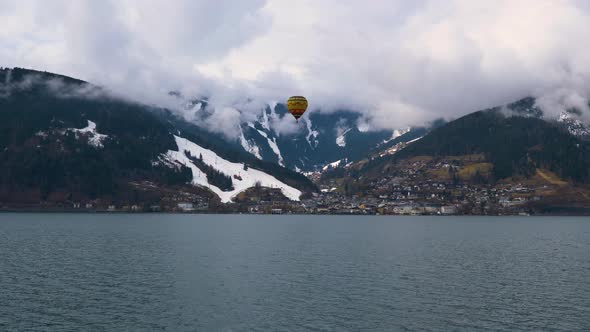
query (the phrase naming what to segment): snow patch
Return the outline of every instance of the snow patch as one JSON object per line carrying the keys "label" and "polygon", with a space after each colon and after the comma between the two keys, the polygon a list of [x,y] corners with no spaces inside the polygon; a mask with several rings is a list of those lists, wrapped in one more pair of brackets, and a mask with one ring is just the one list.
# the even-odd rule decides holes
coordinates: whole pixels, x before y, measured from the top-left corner
{"label": "snow patch", "polygon": [[[318,143],[317,138],[319,136],[319,132],[316,131],[312,129],[312,125],[311,121],[308,117],[303,120],[305,121],[308,132],[307,136],[306,134],[306,139],[309,145],[313,148],[317,147]],[[313,136],[313,140],[314,144],[312,144],[312,140],[311,139]]]}
{"label": "snow patch", "polygon": [[422,136],[415,139],[405,142],[400,142],[391,147],[390,147],[379,153],[379,157],[382,157],[388,155],[392,155],[405,148],[407,145],[417,141],[423,137],[424,136]]}
{"label": "snow patch", "polygon": [[258,146],[252,143],[245,138],[243,131],[242,130],[240,137],[239,136],[240,143],[244,150],[255,156],[257,158],[262,160]]}
{"label": "snow patch", "polygon": [[424,137],[425,136],[422,136],[417,138],[406,142],[406,144],[409,144],[417,141]]}
{"label": "snow patch", "polygon": [[[263,129],[268,130],[270,130],[269,120],[268,115],[265,108],[262,111],[262,120],[260,123]],[[271,112],[274,110],[277,104],[277,102],[273,102],[269,104],[271,111]]]}
{"label": "snow patch", "polygon": [[352,129],[349,129],[351,128],[347,129],[341,134],[336,138],[336,144],[341,147],[345,147],[346,145],[345,135]]}
{"label": "snow patch", "polygon": [[329,169],[330,168],[335,168],[339,166],[343,160],[342,159],[328,164],[323,167],[322,170],[325,171]]}
{"label": "snow patch", "polygon": [[411,128],[409,127],[407,128],[401,129],[397,129],[393,131],[392,136],[388,139],[385,140],[381,143],[383,144],[387,143],[405,134],[411,131]]}
{"label": "snow patch", "polygon": [[[283,159],[281,152],[276,142],[276,138],[270,139],[266,133],[260,130],[256,129],[259,133],[261,135],[266,138],[270,147],[277,156],[279,165],[284,166]],[[253,125],[252,128],[254,128]]]}
{"label": "snow patch", "polygon": [[39,132],[35,133],[35,136],[42,137],[42,138],[46,138],[48,137],[48,133],[44,131],[38,131]]}
{"label": "snow patch", "polygon": [[402,142],[401,142],[399,143],[398,143],[393,146],[386,149],[380,153],[379,152],[379,157],[382,157],[388,155],[392,155],[396,153],[402,149],[406,146],[406,143]]}
{"label": "snow patch", "polygon": [[565,125],[569,132],[573,135],[579,137],[590,137],[590,127],[580,120],[575,118],[567,111],[562,111],[557,120],[557,121]]}
{"label": "snow patch", "polygon": [[[235,196],[249,188],[254,187],[258,181],[262,187],[279,188],[286,197],[295,201],[299,201],[301,191],[285,184],[271,175],[249,167],[244,171],[244,163],[234,163],[226,160],[218,156],[215,152],[201,147],[193,142],[178,136],[174,136],[176,143],[178,147],[178,151],[169,150],[165,155],[168,160],[181,164],[191,169],[193,177],[192,184],[206,187],[219,196],[222,202],[226,203],[231,201]],[[219,188],[209,183],[205,174],[186,156],[185,151],[188,151],[192,156],[203,156],[203,162],[228,176],[234,177],[235,175],[243,179],[240,181],[233,181],[234,190],[230,191],[223,191]]]}
{"label": "snow patch", "polygon": [[103,148],[103,141],[109,136],[102,134],[98,133],[96,129],[96,125],[93,121],[87,120],[88,126],[80,129],[70,128],[66,130],[76,133],[76,139],[81,135],[88,136],[88,144],[95,147],[99,148]]}

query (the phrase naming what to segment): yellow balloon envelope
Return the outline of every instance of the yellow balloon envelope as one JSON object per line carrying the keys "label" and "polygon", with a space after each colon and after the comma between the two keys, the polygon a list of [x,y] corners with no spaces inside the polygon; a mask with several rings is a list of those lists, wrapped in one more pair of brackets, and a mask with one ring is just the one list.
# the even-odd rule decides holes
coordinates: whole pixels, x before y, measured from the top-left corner
{"label": "yellow balloon envelope", "polygon": [[306,110],[308,106],[308,103],[305,97],[301,96],[293,96],[288,99],[287,104],[287,108],[290,113],[294,116],[297,121],[303,115]]}

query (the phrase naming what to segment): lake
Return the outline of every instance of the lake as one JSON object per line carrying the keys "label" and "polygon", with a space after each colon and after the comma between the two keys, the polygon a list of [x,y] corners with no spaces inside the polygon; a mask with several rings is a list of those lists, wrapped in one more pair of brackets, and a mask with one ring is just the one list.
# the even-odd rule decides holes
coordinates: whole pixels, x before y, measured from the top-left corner
{"label": "lake", "polygon": [[250,331],[347,331],[482,330],[505,331],[525,330],[572,331],[590,330],[590,217],[423,217],[209,215],[129,214],[0,214],[0,330],[45,330],[68,331],[91,330]]}

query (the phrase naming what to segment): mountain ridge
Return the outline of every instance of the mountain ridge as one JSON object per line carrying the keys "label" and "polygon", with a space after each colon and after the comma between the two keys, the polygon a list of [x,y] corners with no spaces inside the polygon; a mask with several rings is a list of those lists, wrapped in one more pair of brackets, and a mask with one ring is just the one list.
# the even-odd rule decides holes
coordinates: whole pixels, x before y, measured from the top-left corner
{"label": "mountain ridge", "polygon": [[[0,124],[0,202],[35,202],[51,200],[62,202],[100,199],[113,202],[139,202],[143,200],[158,201],[155,197],[174,188],[211,200],[212,194],[206,186],[193,186],[195,174],[187,164],[176,167],[156,162],[170,151],[179,151],[174,134],[179,134],[203,148],[215,150],[219,159],[241,164],[245,168],[257,169],[273,175],[277,180],[274,185],[284,188],[295,186],[303,192],[312,192],[316,190],[313,184],[302,175],[276,165],[259,160],[248,154],[232,149],[224,142],[213,137],[207,132],[175,116],[167,110],[102,95],[101,89],[89,83],[64,76],[19,68],[0,70],[0,116],[3,120]],[[150,183],[157,188],[147,194],[134,187],[131,183]],[[230,181],[240,181],[230,174]]]}
{"label": "mountain ridge", "polygon": [[[299,121],[299,128],[295,133],[284,134],[275,126],[278,121],[295,121],[288,112],[284,103],[269,103],[254,115],[249,115],[250,120],[240,121],[238,136],[235,140],[224,138],[231,144],[261,160],[273,162],[300,172],[318,171],[328,164],[341,159],[356,160],[366,156],[368,150],[373,150],[393,139],[403,140],[406,136],[400,135],[393,137],[395,132],[401,132],[415,131],[420,134],[426,131],[425,127],[404,128],[399,130],[371,130],[360,123],[363,117],[361,113],[345,109],[327,113],[312,110],[308,110]],[[207,119],[212,113],[208,110],[206,101],[201,98],[189,100],[184,99],[178,94],[173,94],[179,97],[187,112],[187,119],[196,123],[207,123]]]}

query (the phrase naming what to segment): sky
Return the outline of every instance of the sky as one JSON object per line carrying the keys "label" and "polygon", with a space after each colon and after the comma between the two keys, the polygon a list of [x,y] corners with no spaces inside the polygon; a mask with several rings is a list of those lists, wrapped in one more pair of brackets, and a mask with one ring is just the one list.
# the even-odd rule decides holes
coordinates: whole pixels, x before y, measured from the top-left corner
{"label": "sky", "polygon": [[166,94],[176,89],[187,96],[208,96],[215,111],[215,121],[210,122],[211,129],[230,134],[239,121],[252,116],[267,103],[286,100],[290,95],[303,95],[308,98],[311,112],[332,112],[339,109],[352,109],[362,114],[365,122],[375,129],[392,129],[421,124],[439,118],[451,119],[477,110],[508,103],[529,95],[538,97],[538,103],[548,115],[556,115],[563,107],[576,106],[584,110],[583,117],[590,118],[586,101],[590,96],[590,49],[587,44],[590,27],[590,2],[586,0],[414,0],[167,0],[38,0],[0,0],[0,66],[29,68],[54,72],[90,81],[133,99],[168,107],[178,107],[178,103]]}

